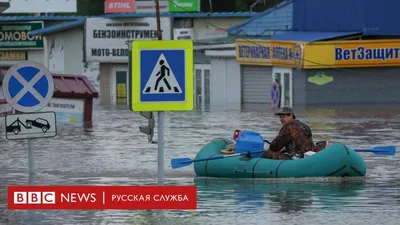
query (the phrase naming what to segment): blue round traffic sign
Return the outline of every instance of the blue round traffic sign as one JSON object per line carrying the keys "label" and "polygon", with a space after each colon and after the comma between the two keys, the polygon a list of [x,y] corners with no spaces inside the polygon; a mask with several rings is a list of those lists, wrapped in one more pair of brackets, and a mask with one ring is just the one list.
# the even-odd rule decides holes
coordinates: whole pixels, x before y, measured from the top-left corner
{"label": "blue round traffic sign", "polygon": [[31,61],[26,61],[12,65],[3,79],[3,91],[4,97],[11,107],[21,112],[35,112],[45,107],[52,97],[54,92],[54,82],[50,71],[43,65],[37,62]]}
{"label": "blue round traffic sign", "polygon": [[277,82],[272,82],[271,89],[271,102],[274,107],[278,107],[280,99],[280,91],[279,86]]}

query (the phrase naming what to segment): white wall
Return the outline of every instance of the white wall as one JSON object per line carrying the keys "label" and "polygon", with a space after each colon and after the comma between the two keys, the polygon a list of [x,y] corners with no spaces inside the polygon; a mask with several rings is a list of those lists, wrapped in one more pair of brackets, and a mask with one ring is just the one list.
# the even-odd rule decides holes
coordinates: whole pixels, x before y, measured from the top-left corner
{"label": "white wall", "polygon": [[66,74],[82,75],[83,73],[83,34],[83,30],[80,28],[76,28],[61,32],[55,33],[46,37],[47,42],[48,66],[51,72],[57,73]]}
{"label": "white wall", "polygon": [[[96,89],[100,94],[100,77],[99,63],[94,62],[88,63],[83,62],[84,55],[83,44],[84,36],[83,32],[83,28],[74,28],[47,36],[46,39],[48,48],[47,49],[48,67],[51,72],[63,74],[80,75],[85,75],[91,83]],[[94,104],[99,104],[99,99],[94,99]]]}
{"label": "white wall", "polygon": [[212,85],[211,108],[237,109],[240,109],[241,99],[241,90],[240,69],[240,65],[236,61],[234,57],[211,57],[211,79]]}
{"label": "white wall", "polygon": [[28,50],[27,52],[28,56],[28,60],[30,60],[38,62],[44,65],[46,65],[45,62],[44,50],[42,49],[40,50]]}
{"label": "white wall", "polygon": [[12,0],[8,9],[3,12],[4,14],[11,13],[66,13],[64,12],[71,13],[77,13],[77,0]]}
{"label": "white wall", "polygon": [[[245,19],[249,19],[247,18],[207,18],[206,20],[202,18],[203,19],[193,19],[194,35],[194,39],[197,40],[212,38],[227,37],[227,33],[225,30],[234,25],[239,23]],[[217,27],[224,29],[222,30],[215,27]],[[215,25],[213,26],[209,25],[211,24]]]}

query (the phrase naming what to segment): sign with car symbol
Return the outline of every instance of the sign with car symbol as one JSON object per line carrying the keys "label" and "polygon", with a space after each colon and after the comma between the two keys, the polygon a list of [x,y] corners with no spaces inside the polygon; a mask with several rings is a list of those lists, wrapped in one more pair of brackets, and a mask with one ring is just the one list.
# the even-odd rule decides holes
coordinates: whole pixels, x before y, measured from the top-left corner
{"label": "sign with car symbol", "polygon": [[36,138],[46,138],[53,137],[57,135],[56,122],[56,112],[40,112],[38,113],[9,114],[5,117],[6,133],[6,138],[9,140],[23,139]]}

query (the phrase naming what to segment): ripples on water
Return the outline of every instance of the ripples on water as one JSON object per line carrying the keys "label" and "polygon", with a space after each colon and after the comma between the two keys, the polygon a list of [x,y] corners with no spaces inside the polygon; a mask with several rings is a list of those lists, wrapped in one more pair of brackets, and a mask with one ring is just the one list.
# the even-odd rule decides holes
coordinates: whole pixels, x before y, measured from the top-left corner
{"label": "ripples on water", "polygon": [[[249,129],[259,131],[265,139],[272,140],[277,134],[281,125],[270,109],[258,111],[247,111],[175,112],[165,112],[165,185],[196,185],[198,189],[198,210],[191,211],[7,211],[7,185],[28,185],[27,140],[7,141],[3,128],[0,133],[0,155],[2,159],[0,166],[0,224],[195,224],[392,224],[397,224],[400,217],[400,179],[398,173],[400,161],[398,156],[392,157],[382,157],[368,153],[361,153],[367,165],[367,177],[360,179],[288,179],[272,180],[196,178],[192,166],[172,170],[169,163],[172,158],[188,157],[193,159],[199,149],[207,142],[217,137],[231,137],[235,129]],[[138,114],[124,109],[111,109],[99,108],[94,113],[94,126],[86,129],[81,126],[58,125],[58,136],[50,139],[37,139],[33,141],[36,173],[34,180],[36,185],[157,185],[157,145],[147,143],[147,137],[138,131],[138,126],[146,124],[146,119]],[[308,123],[313,131],[315,141],[330,140],[344,143],[352,147],[367,148],[382,145],[394,145],[399,148],[400,107],[382,108],[355,107],[346,109],[321,108],[317,109],[296,109],[298,118]],[[4,119],[0,125],[4,128]]]}

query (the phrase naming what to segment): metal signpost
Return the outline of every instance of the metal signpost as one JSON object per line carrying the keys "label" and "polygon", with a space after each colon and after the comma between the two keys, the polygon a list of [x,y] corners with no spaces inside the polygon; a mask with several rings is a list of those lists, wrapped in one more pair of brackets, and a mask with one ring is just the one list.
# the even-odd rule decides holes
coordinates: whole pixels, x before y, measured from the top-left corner
{"label": "metal signpost", "polygon": [[[3,80],[3,91],[4,97],[10,106],[20,113],[7,115],[5,119],[6,131],[6,138],[9,140],[24,139],[28,139],[29,177],[31,178],[34,173],[34,161],[32,145],[32,138],[38,138],[53,137],[57,135],[56,122],[56,117],[54,112],[36,112],[45,107],[52,97],[54,92],[54,85],[53,78],[49,70],[43,65],[34,61],[25,61],[13,65],[8,71]],[[34,181],[30,179],[30,185]]]}
{"label": "metal signpost", "polygon": [[[162,40],[160,18],[159,1],[155,0],[158,40],[142,40],[126,41],[130,51],[129,59],[130,85],[130,90],[131,100],[129,104],[132,111],[140,112],[141,115],[148,119],[148,126],[139,127],[140,131],[148,135],[148,143],[158,143],[158,185],[164,185],[164,111],[188,111],[193,110],[194,106],[193,95],[193,42],[190,40],[179,40],[175,41],[169,40]],[[158,127],[158,141],[154,142],[153,139],[155,122],[154,118],[153,111],[157,111]]]}
{"label": "metal signpost", "polygon": [[161,36],[159,33],[159,40],[143,40],[133,41],[131,45],[131,66],[131,101],[130,106],[132,111],[139,112],[149,120],[149,126],[141,127],[140,130],[149,136],[149,142],[152,142],[152,138],[154,126],[153,111],[158,111],[158,184],[164,185],[164,111],[188,111],[193,110],[194,105],[193,98],[193,42],[190,40],[161,40]]}

